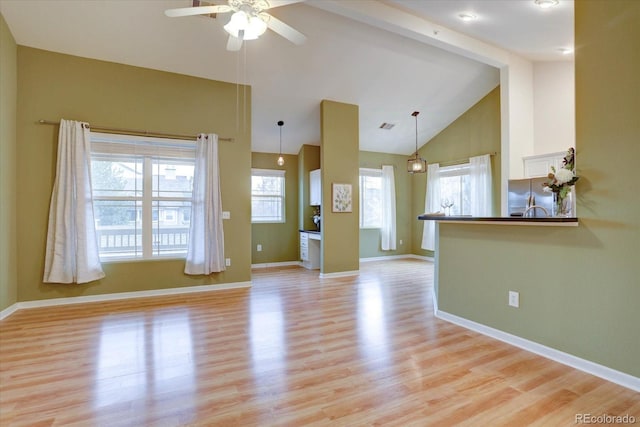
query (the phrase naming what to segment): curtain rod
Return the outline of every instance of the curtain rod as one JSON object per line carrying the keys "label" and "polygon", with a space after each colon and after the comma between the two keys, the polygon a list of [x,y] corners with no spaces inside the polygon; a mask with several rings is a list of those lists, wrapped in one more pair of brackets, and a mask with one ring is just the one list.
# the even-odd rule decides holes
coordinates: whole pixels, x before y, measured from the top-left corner
{"label": "curtain rod", "polygon": [[[468,163],[469,162],[469,158],[464,158],[466,159],[459,159],[450,161],[440,162],[433,162],[435,163],[439,163],[440,166],[453,166],[461,164]],[[496,152],[487,153],[491,156],[494,156],[498,154],[497,152]],[[476,156],[471,156],[474,157]]]}
{"label": "curtain rod", "polygon": [[[143,136],[174,139],[193,140],[197,139],[197,136],[191,135],[172,134],[148,131],[128,129],[123,129],[99,126],[90,126],[91,129],[108,133],[117,133],[138,136]],[[41,119],[37,123],[47,125],[59,125],[59,122],[58,122]],[[234,138],[225,138],[219,137],[218,140],[223,141],[233,142]]]}

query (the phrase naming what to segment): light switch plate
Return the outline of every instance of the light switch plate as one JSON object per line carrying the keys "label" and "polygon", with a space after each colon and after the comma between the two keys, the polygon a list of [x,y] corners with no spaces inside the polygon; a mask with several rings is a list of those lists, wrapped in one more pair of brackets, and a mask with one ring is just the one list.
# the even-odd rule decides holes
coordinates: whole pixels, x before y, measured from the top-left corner
{"label": "light switch plate", "polygon": [[229,219],[231,218],[230,211],[223,211],[222,214],[222,219]]}
{"label": "light switch plate", "polygon": [[509,291],[509,306],[517,308],[519,307],[519,293],[515,291]]}

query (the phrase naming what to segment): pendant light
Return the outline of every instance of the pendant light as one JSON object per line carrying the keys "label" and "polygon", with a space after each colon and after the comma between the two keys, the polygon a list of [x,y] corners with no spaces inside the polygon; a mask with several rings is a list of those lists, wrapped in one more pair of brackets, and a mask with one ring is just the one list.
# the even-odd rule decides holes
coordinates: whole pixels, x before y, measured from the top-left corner
{"label": "pendant light", "polygon": [[278,121],[277,124],[279,126],[280,134],[280,139],[279,156],[277,160],[277,165],[279,166],[283,166],[285,162],[284,163],[284,158],[282,154],[282,127],[285,123],[282,121]]}
{"label": "pendant light", "polygon": [[419,157],[418,148],[418,130],[417,117],[420,113],[418,111],[414,111],[411,115],[415,118],[415,152],[413,156],[408,159],[407,164],[407,171],[412,174],[415,173],[425,173],[427,170],[427,163],[425,159]]}

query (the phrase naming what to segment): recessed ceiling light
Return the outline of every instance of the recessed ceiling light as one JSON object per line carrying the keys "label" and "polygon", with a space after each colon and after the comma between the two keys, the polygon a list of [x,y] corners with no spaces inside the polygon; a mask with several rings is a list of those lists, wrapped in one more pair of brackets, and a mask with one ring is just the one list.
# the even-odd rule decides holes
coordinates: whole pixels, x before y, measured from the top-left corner
{"label": "recessed ceiling light", "polygon": [[467,12],[463,12],[463,13],[458,14],[459,19],[460,19],[465,22],[468,22],[473,21],[477,19],[477,17],[475,14]]}
{"label": "recessed ceiling light", "polygon": [[534,3],[543,9],[547,9],[558,5],[559,4],[559,0],[534,0]]}
{"label": "recessed ceiling light", "polygon": [[381,129],[387,130],[391,130],[395,125],[396,124],[384,122],[378,127]]}
{"label": "recessed ceiling light", "polygon": [[561,47],[563,48],[558,48],[557,50],[564,55],[568,55],[573,53],[574,51],[574,49],[573,48]]}

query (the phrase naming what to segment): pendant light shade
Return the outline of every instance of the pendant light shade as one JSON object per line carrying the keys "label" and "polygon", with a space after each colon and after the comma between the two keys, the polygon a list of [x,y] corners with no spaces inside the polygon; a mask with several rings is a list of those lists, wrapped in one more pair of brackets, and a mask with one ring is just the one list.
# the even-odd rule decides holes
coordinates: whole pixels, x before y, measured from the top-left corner
{"label": "pendant light shade", "polygon": [[285,162],[284,163],[284,158],[282,154],[282,127],[285,123],[282,121],[278,121],[277,124],[279,126],[280,136],[279,155],[277,161],[277,165],[279,166],[283,166]]}
{"label": "pendant light shade", "polygon": [[418,148],[418,142],[417,117],[420,113],[418,111],[414,111],[411,115],[415,118],[415,152],[413,156],[408,159],[407,164],[407,171],[412,174],[417,173],[425,173],[427,170],[427,163],[425,159],[419,157]]}

